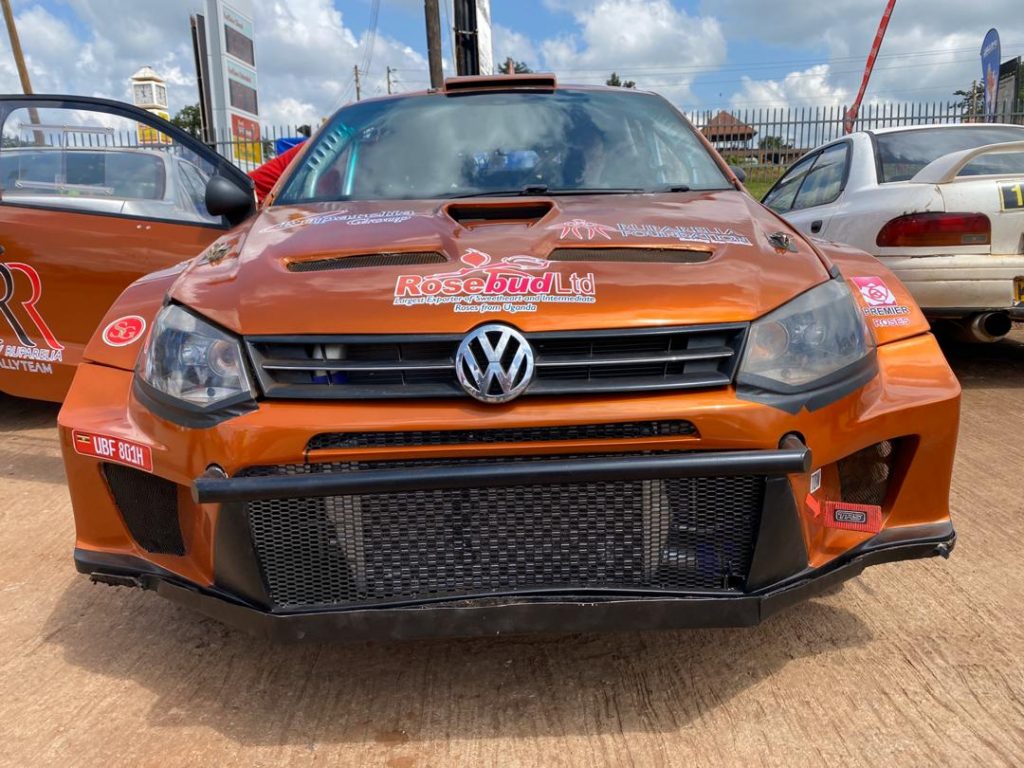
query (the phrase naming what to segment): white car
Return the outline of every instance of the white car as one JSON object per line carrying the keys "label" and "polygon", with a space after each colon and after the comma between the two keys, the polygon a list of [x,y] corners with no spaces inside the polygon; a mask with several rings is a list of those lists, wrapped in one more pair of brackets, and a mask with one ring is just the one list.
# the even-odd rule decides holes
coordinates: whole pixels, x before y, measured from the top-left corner
{"label": "white car", "polygon": [[874,254],[901,278],[929,317],[962,319],[975,337],[989,342],[1009,333],[1012,319],[1024,319],[1024,126],[989,124],[964,124],[885,129],[855,133],[821,146],[793,165],[766,195],[763,202],[807,234],[847,244]]}

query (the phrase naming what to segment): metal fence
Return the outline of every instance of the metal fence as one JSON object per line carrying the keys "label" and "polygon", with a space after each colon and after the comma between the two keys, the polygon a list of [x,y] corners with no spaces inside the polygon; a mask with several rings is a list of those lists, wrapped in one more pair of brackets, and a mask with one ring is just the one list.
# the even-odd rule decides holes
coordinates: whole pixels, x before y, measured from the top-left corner
{"label": "metal fence", "polygon": [[[781,172],[809,150],[843,135],[846,106],[820,106],[759,109],[711,109],[686,112],[687,118],[708,137],[728,161],[744,167],[749,181],[772,182]],[[871,104],[863,106],[855,125],[855,131],[932,124],[956,124],[981,121],[973,109],[961,102],[905,103]],[[274,157],[287,147],[287,140],[303,139],[296,126],[263,126],[259,141],[233,139],[214,143],[216,150],[246,171]],[[1000,115],[998,121],[1024,125],[1024,103],[1019,110]]]}
{"label": "metal fence", "polygon": [[[843,135],[846,106],[761,109],[707,110],[687,112],[688,119],[706,135],[729,162],[744,167],[749,181],[760,183],[772,182],[781,175],[782,171],[810,150]],[[938,103],[903,103],[869,104],[862,107],[854,126],[854,131],[936,124],[958,124],[984,121],[971,106],[957,102]],[[1005,123],[1024,124],[1024,104],[1019,110],[999,115],[997,121]]]}

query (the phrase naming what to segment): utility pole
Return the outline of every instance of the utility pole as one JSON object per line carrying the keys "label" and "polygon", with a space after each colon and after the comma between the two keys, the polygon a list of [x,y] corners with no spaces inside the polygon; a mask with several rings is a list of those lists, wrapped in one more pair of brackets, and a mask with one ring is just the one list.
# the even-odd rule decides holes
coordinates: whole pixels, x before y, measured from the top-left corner
{"label": "utility pole", "polygon": [[0,5],[2,5],[3,13],[8,31],[11,45],[22,87],[24,93],[29,95],[33,93],[18,34],[16,29],[15,22],[9,0],[0,0]]}
{"label": "utility pole", "polygon": [[508,57],[506,63],[506,70],[507,70],[506,74],[511,75],[515,74],[515,65],[513,57]]}
{"label": "utility pole", "polygon": [[428,56],[432,89],[440,89],[443,85],[443,75],[441,51],[441,32],[439,8],[438,0],[424,0],[426,24]]}
{"label": "utility pole", "polygon": [[392,68],[389,66],[387,66],[386,71],[387,92],[390,96],[392,93],[392,78],[391,80]]}
{"label": "utility pole", "polygon": [[[19,37],[9,0],[0,0],[0,4],[8,31],[12,50],[24,94],[31,95],[33,92]],[[40,125],[39,113],[35,107],[28,108],[30,122],[35,125]],[[35,130],[34,135],[36,144],[41,146],[45,143],[42,132]]]}
{"label": "utility pole", "polygon": [[356,95],[356,101],[361,101],[361,93],[360,72],[357,64],[354,68],[355,91]]}

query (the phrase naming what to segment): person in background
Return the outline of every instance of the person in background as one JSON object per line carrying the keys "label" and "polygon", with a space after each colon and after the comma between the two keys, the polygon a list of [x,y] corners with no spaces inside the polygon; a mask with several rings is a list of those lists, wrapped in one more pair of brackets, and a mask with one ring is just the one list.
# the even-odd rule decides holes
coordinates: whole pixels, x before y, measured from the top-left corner
{"label": "person in background", "polygon": [[279,179],[287,169],[296,155],[304,145],[310,134],[310,129],[306,126],[301,126],[298,132],[304,136],[302,141],[251,171],[248,174],[254,183],[258,204],[262,205],[266,197]]}

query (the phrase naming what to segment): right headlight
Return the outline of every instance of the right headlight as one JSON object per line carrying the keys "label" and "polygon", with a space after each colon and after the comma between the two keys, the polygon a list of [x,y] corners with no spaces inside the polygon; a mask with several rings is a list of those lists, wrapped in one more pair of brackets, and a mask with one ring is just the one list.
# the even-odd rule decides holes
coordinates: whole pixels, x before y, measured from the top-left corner
{"label": "right headlight", "polygon": [[240,340],[180,306],[168,304],[157,314],[137,368],[138,378],[161,399],[192,412],[218,411],[231,405],[254,400],[254,392],[245,364]]}
{"label": "right headlight", "polygon": [[846,282],[841,279],[833,279],[806,292],[752,324],[738,378],[740,383],[779,393],[792,393],[827,385],[848,369],[867,358],[874,350],[873,338]]}

